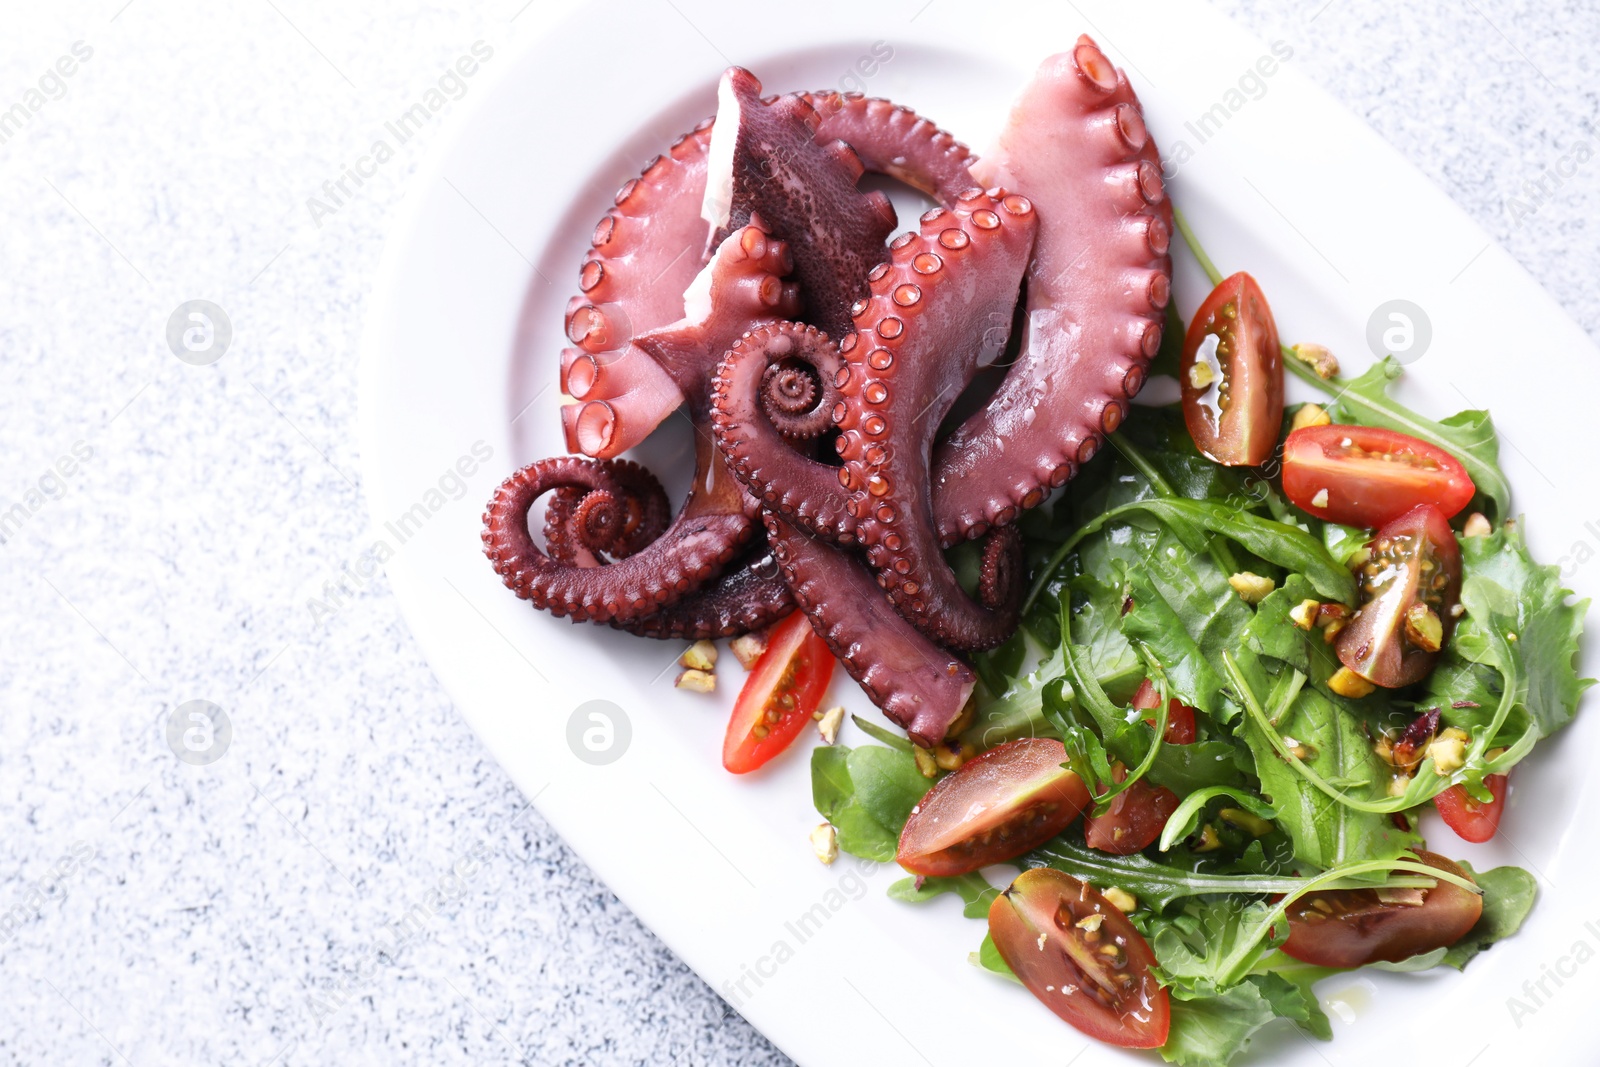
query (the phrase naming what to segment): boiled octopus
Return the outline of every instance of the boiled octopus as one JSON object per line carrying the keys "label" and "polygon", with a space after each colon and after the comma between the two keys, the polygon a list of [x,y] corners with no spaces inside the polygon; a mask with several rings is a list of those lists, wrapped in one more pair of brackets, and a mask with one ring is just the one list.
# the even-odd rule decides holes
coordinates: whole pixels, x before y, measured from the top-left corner
{"label": "boiled octopus", "polygon": [[[758,629],[799,608],[872,701],[919,745],[939,744],[971,698],[977,679],[963,655],[1000,645],[1015,631],[1025,574],[1016,519],[1076,474],[1120,424],[1158,348],[1170,290],[1172,222],[1156,149],[1127,79],[1086,35],[1070,50],[1046,60],[1022,91],[990,153],[981,159],[933,122],[889,101],[833,92],[766,95],[751,72],[731,67],[718,84],[716,111],[624,186],[596,229],[565,318],[562,425],[570,455],[534,462],[502,483],[485,513],[484,549],[508,588],[551,613],[662,638],[723,637]],[[658,480],[624,456],[677,411],[696,429],[692,490],[675,515]],[[868,172],[906,184],[937,204],[891,241],[899,219],[885,194],[861,186]],[[945,550],[975,540],[979,577],[964,586]],[[545,497],[542,549],[529,526],[539,498]]]}

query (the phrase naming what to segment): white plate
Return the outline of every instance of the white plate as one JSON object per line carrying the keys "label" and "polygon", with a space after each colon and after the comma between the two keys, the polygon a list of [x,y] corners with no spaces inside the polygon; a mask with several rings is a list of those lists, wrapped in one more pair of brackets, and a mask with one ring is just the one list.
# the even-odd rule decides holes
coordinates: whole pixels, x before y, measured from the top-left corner
{"label": "white plate", "polygon": [[[719,768],[721,729],[741,672],[729,657],[714,698],[673,689],[675,645],[574,625],[534,611],[505,591],[479,552],[479,513],[495,483],[523,462],[561,452],[555,385],[562,316],[590,230],[616,188],[677,134],[712,110],[715,78],[730,60],[755,69],[770,91],[838,85],[879,40],[895,52],[863,87],[916,108],[980,149],[1036,62],[1088,30],[1131,73],[1159,142],[1173,159],[1189,143],[1173,189],[1224,271],[1247,268],[1265,282],[1287,338],[1325,341],[1355,370],[1366,362],[1366,320],[1381,302],[1404,297],[1427,310],[1434,338],[1403,388],[1405,399],[1436,415],[1488,403],[1505,435],[1505,466],[1542,559],[1600,547],[1587,450],[1570,447],[1600,393],[1597,351],[1547,295],[1448,200],[1375,135],[1287,66],[1233,98],[1227,94],[1269,49],[1198,4],[1012,3],[1000,10],[917,0],[887,12],[866,4],[813,0],[782,26],[729,1],[630,6],[627,18],[593,5],[501,65],[498,80],[415,184],[408,216],[390,245],[363,346],[362,446],[375,535],[395,551],[387,573],[428,659],[476,731],[546,817],[638,915],[761,1030],[801,1063],[991,1063],[997,1047],[1081,1065],[1148,1060],[1087,1043],[1020,990],[965,963],[983,932],[948,899],[915,909],[884,898],[895,871],[819,866],[806,841],[814,824],[804,746],[761,775],[736,780]],[[1506,1001],[1584,943],[1600,949],[1600,927],[1585,929],[1598,854],[1574,812],[1594,809],[1594,789],[1582,773],[1599,725],[1590,717],[1550,744],[1521,772],[1498,845],[1452,848],[1477,863],[1519,862],[1540,874],[1543,896],[1525,932],[1461,974],[1332,980],[1336,1041],[1314,1047],[1287,1029],[1267,1040],[1255,1063],[1383,1063],[1403,1044],[1408,1062],[1458,1065],[1523,1059],[1578,1063],[1587,1006],[1600,991],[1600,964],[1584,963],[1518,1021]],[[620,707],[632,732],[615,763],[588,765],[568,745],[569,718],[591,699]],[[1191,311],[1206,289],[1184,262],[1179,303]],[[841,671],[834,692],[855,711],[871,710]],[[1218,103],[1228,115],[1201,143],[1199,120]],[[651,453],[662,464],[684,445],[667,440]],[[466,490],[446,476],[467,456]],[[1578,569],[1575,585],[1593,588],[1594,570]]]}

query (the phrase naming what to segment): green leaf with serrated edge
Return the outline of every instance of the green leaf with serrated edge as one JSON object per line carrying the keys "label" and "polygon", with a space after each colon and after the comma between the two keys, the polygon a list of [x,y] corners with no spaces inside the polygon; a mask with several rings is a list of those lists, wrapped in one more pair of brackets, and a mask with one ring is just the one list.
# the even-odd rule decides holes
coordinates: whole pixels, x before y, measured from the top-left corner
{"label": "green leaf with serrated edge", "polygon": [[[1575,664],[1589,600],[1574,601],[1571,591],[1564,587],[1557,567],[1537,564],[1530,558],[1519,522],[1501,526],[1489,536],[1461,538],[1464,604],[1470,585],[1482,589],[1473,599],[1494,609],[1495,624],[1516,637],[1508,646],[1519,662],[1526,693],[1520,701],[1546,736],[1565,726],[1574,716],[1580,697],[1595,681],[1579,677]],[[1469,613],[1458,622],[1455,635],[1445,649],[1422,706],[1431,700],[1440,706],[1445,722],[1468,729],[1481,725],[1482,711],[1451,708],[1451,704],[1474,698],[1461,675],[1490,658],[1481,630],[1490,620]]]}
{"label": "green leaf with serrated edge", "polygon": [[1180,1067],[1226,1067],[1234,1058],[1247,1050],[1255,1034],[1277,1017],[1273,1006],[1256,985],[1246,982],[1220,993],[1188,1000],[1172,1000],[1169,1036],[1159,1051],[1165,1060]]}

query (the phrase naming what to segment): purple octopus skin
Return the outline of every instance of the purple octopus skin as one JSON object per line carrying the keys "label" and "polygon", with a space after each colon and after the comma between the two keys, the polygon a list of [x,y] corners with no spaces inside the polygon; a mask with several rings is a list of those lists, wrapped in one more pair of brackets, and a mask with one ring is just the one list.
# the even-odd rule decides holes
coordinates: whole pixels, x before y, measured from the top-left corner
{"label": "purple octopus skin", "polygon": [[772,549],[801,609],[806,611],[814,629],[874,703],[918,744],[928,748],[942,740],[972,694],[977,679],[969,666],[922,635],[895,610],[857,555],[812,537],[769,512],[763,515]]}
{"label": "purple octopus skin", "polygon": [[[579,273],[580,293],[569,302],[564,326],[572,346],[562,352],[561,387],[575,401],[562,409],[569,450],[609,459],[636,445],[684,400],[679,384],[640,347],[631,344],[635,337],[677,322],[683,311],[682,296],[702,264],[711,229],[702,214],[714,120],[709,118],[678,139],[616,193],[614,205],[598,223]],[[895,177],[948,204],[974,182],[967,168],[972,153],[951,135],[909,109],[855,93],[802,93],[781,109],[802,115],[820,146],[843,140],[855,148],[860,162],[851,164],[847,153],[829,146],[825,151],[858,177],[861,167]]]}
{"label": "purple octopus skin", "polygon": [[[517,472],[498,489],[485,515],[484,550],[507,586],[539,607],[582,621],[625,621],[653,614],[714,580],[753,533],[757,506],[727,469],[708,432],[696,432],[696,468],[689,495],[682,509],[656,540],[605,566],[584,566],[549,556],[535,545],[528,528],[528,512],[540,496],[559,489],[607,493],[618,510],[628,494],[610,461],[591,462],[570,457],[539,461]],[[696,317],[649,335],[652,359],[688,385],[689,418],[702,428],[708,418],[711,369],[731,343],[752,325],[792,315],[797,305],[794,288],[780,279],[792,266],[783,242],[770,240],[757,226],[748,226],[727,238],[700,276],[702,290],[690,302],[703,305]]]}
{"label": "purple octopus skin", "polygon": [[578,272],[581,293],[569,302],[565,320],[566,336],[573,346],[561,352],[561,391],[575,399],[561,411],[569,450],[609,459],[635,445],[684,401],[678,383],[643,350],[632,344],[635,337],[677,322],[684,314],[683,296],[704,264],[703,251],[709,228],[700,214],[713,121],[707,120],[680,138],[617,192],[613,206],[595,227],[592,245]]}
{"label": "purple octopus skin", "polygon": [[647,638],[688,640],[717,639],[765,629],[795,611],[795,602],[768,545],[763,541],[731,564],[719,577],[697,591],[655,613],[641,618],[611,622],[612,626]]}
{"label": "purple octopus skin", "polygon": [[993,397],[943,441],[934,456],[933,485],[939,534],[945,544],[979,536],[1043,501],[1051,489],[1068,481],[1120,424],[1159,347],[1165,309],[1170,297],[1172,215],[1161,177],[1159,156],[1128,80],[1085,35],[1071,51],[1046,59],[1017,101],[992,151],[973,168],[984,184],[1001,184],[1029,198],[1038,209],[1040,228],[1027,280],[1026,323],[1020,354]]}
{"label": "purple octopus skin", "polygon": [[803,319],[836,336],[849,327],[849,308],[863,290],[865,275],[884,257],[884,243],[896,224],[895,211],[882,191],[861,192],[856,185],[866,169],[854,150],[843,142],[819,143],[814,132],[821,120],[812,104],[799,94],[762,99],[760,82],[748,71],[735,66],[724,73],[718,89],[718,121],[713,130],[703,212],[713,228],[713,243],[735,228],[757,221],[789,243],[804,304]]}
{"label": "purple octopus skin", "polygon": [[[713,428],[734,472],[766,506],[819,536],[862,543],[880,584],[903,615],[940,645],[961,650],[987,649],[1005,641],[1016,627],[1020,543],[1012,533],[998,534],[988,552],[997,581],[982,602],[966,596],[945,558],[936,531],[928,467],[939,422],[988,357],[1000,354],[1032,247],[1038,218],[1027,198],[997,188],[987,192],[974,188],[963,194],[954,210],[935,209],[923,216],[920,232],[903,234],[892,246],[890,259],[868,273],[869,293],[852,307],[855,330],[840,344],[834,382],[841,396],[833,411],[841,468],[809,460],[792,449],[758,409],[759,392],[751,389],[756,367],[770,364],[770,345],[734,347],[719,368],[713,391]],[[828,361],[819,358],[812,367],[819,376],[828,372]]]}

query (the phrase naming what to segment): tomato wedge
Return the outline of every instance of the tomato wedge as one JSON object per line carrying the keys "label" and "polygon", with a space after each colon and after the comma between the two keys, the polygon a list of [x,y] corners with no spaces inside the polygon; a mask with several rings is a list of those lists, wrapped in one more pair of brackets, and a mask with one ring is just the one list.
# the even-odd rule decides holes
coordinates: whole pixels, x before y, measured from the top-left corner
{"label": "tomato wedge", "polygon": [[1294,430],[1285,441],[1281,484],[1286,495],[1299,508],[1319,518],[1346,525],[1375,528],[1391,522],[1418,505],[1432,504],[1448,519],[1460,512],[1475,496],[1476,487],[1462,464],[1448,452],[1405,434],[1381,428],[1345,425],[1327,425]]}
{"label": "tomato wedge", "polygon": [[1272,456],[1280,433],[1284,406],[1283,366],[1277,328],[1265,296],[1254,278],[1242,271],[1222,281],[1201,306],[1186,332],[1180,370],[1183,410],[1188,430],[1201,453],[1226,466],[1258,466]]}
{"label": "tomato wedge", "polygon": [[[1313,892],[1297,900],[1287,911],[1289,934],[1282,951],[1309,964],[1336,968],[1352,968],[1376,961],[1398,962],[1415,955],[1454,944],[1474,926],[1482,912],[1482,897],[1442,880],[1429,890],[1337,890]],[[1434,853],[1418,851],[1416,856],[1428,865],[1466,878],[1466,872],[1455,863]]]}
{"label": "tomato wedge", "polygon": [[[1085,840],[1089,847],[1115,855],[1128,855],[1142,850],[1157,840],[1170,817],[1180,804],[1179,798],[1169,789],[1151,784],[1142,778],[1113,798],[1107,811],[1103,815],[1086,817],[1084,825]],[[1113,776],[1119,783],[1127,777],[1126,768],[1119,763],[1113,766]]]}
{"label": "tomato wedge", "polygon": [[1381,528],[1367,547],[1369,558],[1360,573],[1364,603],[1337,636],[1335,650],[1343,666],[1376,685],[1394,689],[1417,682],[1428,674],[1453,629],[1461,581],[1461,546],[1442,511],[1430,505],[1421,505]]}
{"label": "tomato wedge", "polygon": [[1089,803],[1089,791],[1077,774],[1063,766],[1067,758],[1063,744],[1051,738],[1024,738],[989,749],[939,782],[913,810],[900,835],[896,861],[914,874],[948,876],[962,874],[1021,855],[1056,836],[1070,824]]}
{"label": "tomato wedge", "polygon": [[[1166,744],[1192,744],[1197,738],[1195,709],[1180,702],[1177,697],[1169,698],[1168,716],[1164,739]],[[1134,709],[1148,711],[1154,710],[1159,704],[1159,691],[1151,680],[1147,678],[1142,682],[1131,703]],[[1145,722],[1154,727],[1156,719],[1146,717]]]}
{"label": "tomato wedge", "polygon": [[1436,806],[1447,825],[1461,838],[1471,843],[1483,843],[1491,840],[1497,831],[1503,812],[1507,790],[1507,775],[1485,775],[1484,782],[1491,792],[1492,800],[1481,804],[1469,794],[1464,785],[1453,786],[1434,797]]}
{"label": "tomato wedge", "polygon": [[805,613],[798,611],[779,623],[771,632],[768,646],[747,678],[734,707],[724,740],[723,763],[726,769],[737,774],[752,772],[773,758],[793,741],[816,711],[832,677],[835,660],[825,641],[815,634]]}
{"label": "tomato wedge", "polygon": [[1027,989],[1061,1019],[1092,1038],[1123,1048],[1155,1048],[1165,1043],[1170,1029],[1170,997],[1150,972],[1156,961],[1150,946],[1126,917],[1093,887],[1056,869],[1043,867],[1025,871],[992,902],[988,916],[990,937],[1007,965]]}

